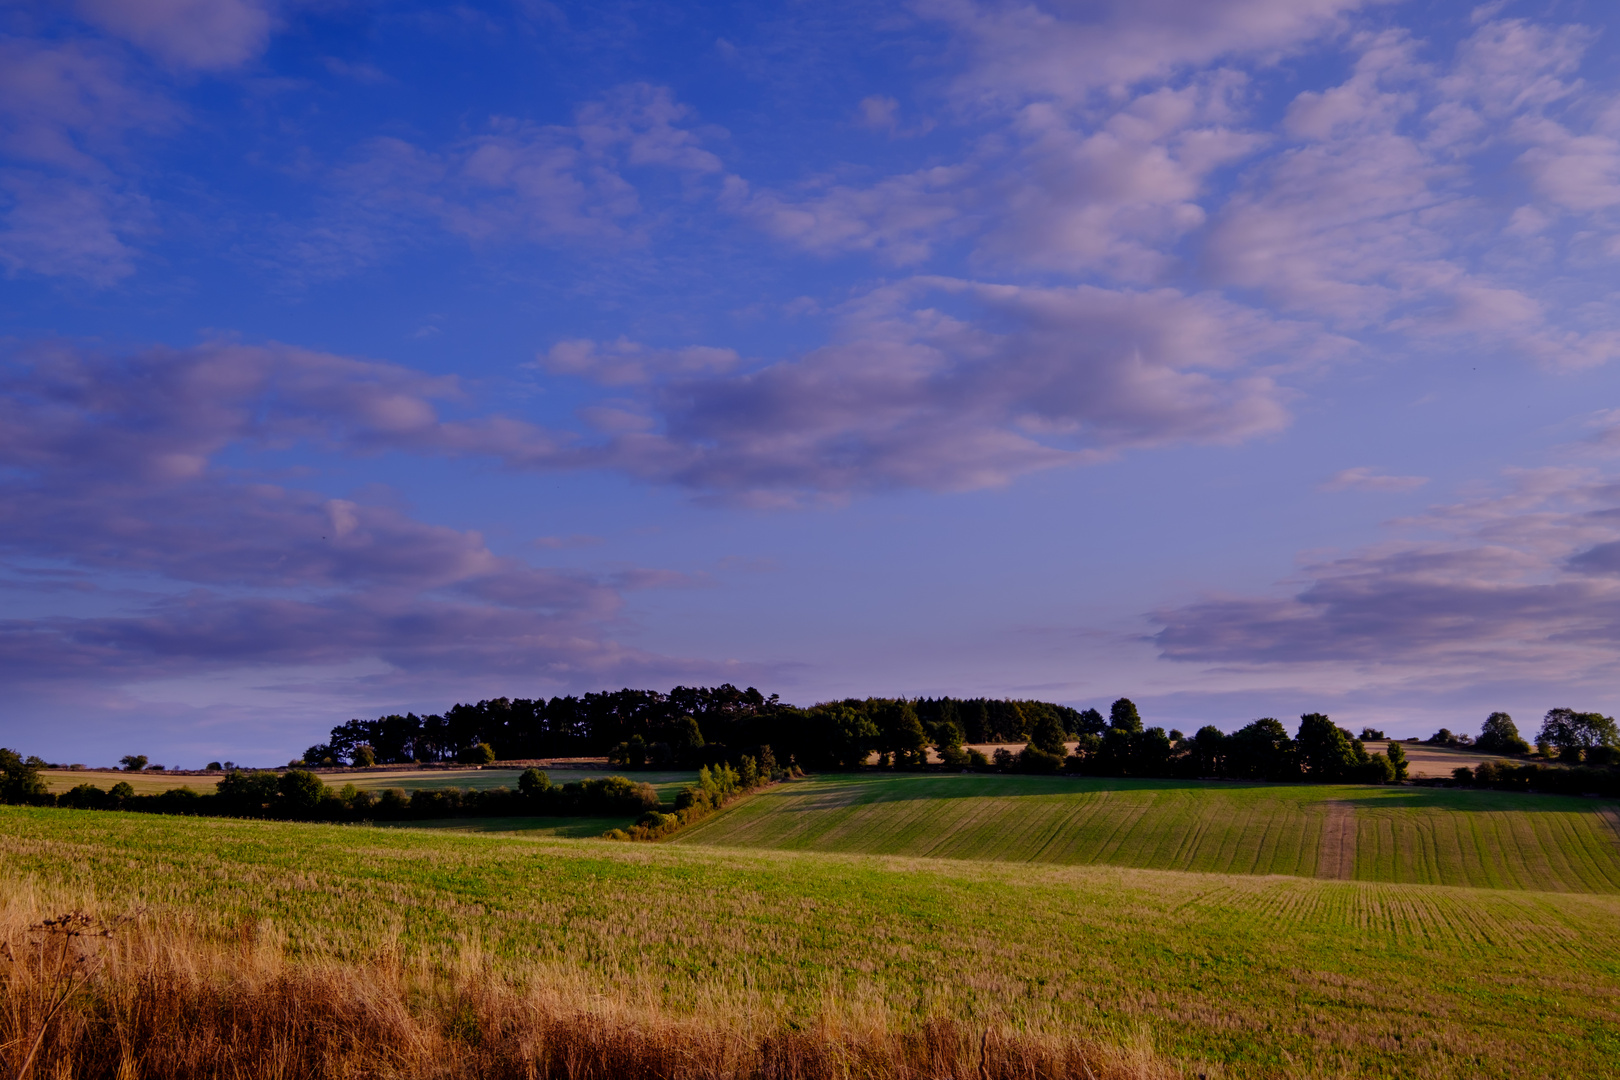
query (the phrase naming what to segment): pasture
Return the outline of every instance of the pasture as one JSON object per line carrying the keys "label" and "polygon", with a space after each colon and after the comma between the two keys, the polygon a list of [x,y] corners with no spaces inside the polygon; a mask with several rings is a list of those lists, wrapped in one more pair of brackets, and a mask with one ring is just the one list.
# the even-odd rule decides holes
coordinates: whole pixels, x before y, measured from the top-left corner
{"label": "pasture", "polygon": [[1099,779],[955,774],[855,774],[825,777],[768,790],[676,836],[679,845],[909,856],[1003,862],[1117,866],[1133,868],[1596,893],[1620,893],[1620,814],[1612,801],[1461,789]]}
{"label": "pasture", "polygon": [[[1,898],[11,919],[82,905],[105,914],[142,911],[143,925],[168,926],[234,956],[249,945],[261,967],[266,949],[291,964],[407,967],[556,997],[652,1022],[688,1019],[746,1034],[787,1026],[914,1029],[932,1017],[1139,1047],[1195,1076],[1604,1076],[1620,1049],[1620,898],[1610,893],[1545,892],[1124,868],[805,852],[480,836],[422,830],[0,808]],[[724,818],[782,798],[773,794],[746,800]]]}

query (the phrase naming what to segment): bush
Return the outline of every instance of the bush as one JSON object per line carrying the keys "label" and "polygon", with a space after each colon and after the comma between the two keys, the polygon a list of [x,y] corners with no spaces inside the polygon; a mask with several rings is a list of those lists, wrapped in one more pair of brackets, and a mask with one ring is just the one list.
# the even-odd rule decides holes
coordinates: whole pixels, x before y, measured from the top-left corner
{"label": "bush", "polygon": [[1363,783],[1376,784],[1386,784],[1395,781],[1397,777],[1396,768],[1389,758],[1381,753],[1370,755],[1367,762],[1360,764],[1356,767],[1356,779]]}
{"label": "bush", "polygon": [[352,766],[359,768],[370,768],[376,765],[376,757],[373,748],[366,744],[361,744],[354,749],[351,758]]}
{"label": "bush", "polygon": [[102,809],[107,807],[110,802],[108,795],[96,785],[85,783],[77,785],[69,791],[59,796],[57,802],[59,806],[77,809]]}
{"label": "bush", "polygon": [[1010,771],[1016,763],[1016,756],[1004,747],[997,747],[993,753],[992,762],[995,769],[999,771]]}
{"label": "bush", "polygon": [[281,807],[291,816],[302,816],[310,814],[319,806],[325,789],[324,782],[313,773],[302,769],[292,769],[281,775],[278,784]]}
{"label": "bush", "polygon": [[1016,765],[1020,772],[1035,774],[1052,775],[1061,772],[1064,766],[1064,757],[1038,747],[1031,743],[1018,756]]}
{"label": "bush", "polygon": [[487,765],[493,763],[496,759],[495,752],[489,743],[481,742],[464,750],[458,756],[461,763],[473,765]]}
{"label": "bush", "polygon": [[966,753],[968,767],[978,771],[987,771],[991,766],[990,759],[979,750],[975,748],[969,748]]}
{"label": "bush", "polygon": [[221,779],[216,789],[216,795],[229,813],[256,815],[264,812],[277,797],[279,790],[279,778],[275,773],[267,771],[246,771],[233,769]]}
{"label": "bush", "polygon": [[146,755],[125,755],[120,760],[120,764],[125,771],[136,772],[144,770],[149,760]]}
{"label": "bush", "polygon": [[410,810],[410,800],[407,792],[403,788],[393,787],[384,790],[378,798],[376,808],[378,815],[385,818],[396,819],[405,817]]}

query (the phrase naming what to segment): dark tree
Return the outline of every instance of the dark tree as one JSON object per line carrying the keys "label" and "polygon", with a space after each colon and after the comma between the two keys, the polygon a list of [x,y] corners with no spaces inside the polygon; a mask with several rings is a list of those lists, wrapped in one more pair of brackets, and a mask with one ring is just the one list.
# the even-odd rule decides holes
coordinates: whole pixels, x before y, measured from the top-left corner
{"label": "dark tree", "polygon": [[934,728],[935,749],[944,765],[949,768],[962,768],[967,766],[968,758],[965,750],[963,733],[955,723],[949,720],[944,720],[937,723]]}
{"label": "dark tree", "polygon": [[24,759],[18,752],[0,747],[0,803],[22,804],[43,800],[49,790],[39,774],[40,766],[36,758]]}
{"label": "dark tree", "polygon": [[1549,744],[1560,751],[1561,758],[1578,761],[1582,752],[1598,746],[1620,747],[1620,734],[1613,719],[1594,712],[1579,713],[1567,708],[1555,708],[1547,712],[1537,742]]}
{"label": "dark tree", "polygon": [[1251,723],[1229,737],[1226,746],[1228,774],[1237,778],[1279,780],[1295,779],[1299,772],[1294,745],[1282,724],[1274,718],[1262,718]]}
{"label": "dark tree", "polygon": [[1132,775],[1147,776],[1168,776],[1172,746],[1171,741],[1163,728],[1155,726],[1132,734]]}
{"label": "dark tree", "polygon": [[125,771],[138,772],[145,769],[149,760],[147,756],[143,755],[126,755],[120,759],[120,764]]}
{"label": "dark tree", "polygon": [[1348,733],[1334,725],[1325,714],[1302,714],[1300,726],[1295,738],[1299,762],[1309,780],[1316,782],[1341,782],[1351,779],[1357,766],[1366,757],[1364,749],[1358,756],[1356,749],[1359,743],[1354,742]]}
{"label": "dark tree", "polygon": [[1403,781],[1407,779],[1409,764],[1408,760],[1400,743],[1392,740],[1388,745],[1386,752],[1386,757],[1393,769],[1393,779],[1397,781]]}
{"label": "dark tree", "polygon": [[1480,735],[1475,744],[1480,749],[1490,753],[1523,755],[1529,753],[1530,747],[1520,734],[1510,715],[1504,712],[1493,712],[1484,723]]}
{"label": "dark tree", "polygon": [[1189,765],[1194,776],[1209,777],[1222,775],[1225,770],[1227,736],[1213,725],[1206,725],[1193,735],[1186,749]]}
{"label": "dark tree", "polygon": [[1137,708],[1133,702],[1126,698],[1119,698],[1112,703],[1110,711],[1109,724],[1110,728],[1133,733],[1143,731],[1143,725]]}
{"label": "dark tree", "polygon": [[1067,755],[1067,733],[1055,715],[1044,713],[1037,718],[1027,743],[1049,755],[1054,755],[1060,760]]}
{"label": "dark tree", "polygon": [[1087,708],[1078,714],[1076,733],[1100,735],[1108,729],[1108,725],[1099,711],[1094,708]]}
{"label": "dark tree", "polygon": [[895,767],[921,766],[926,763],[927,736],[912,704],[904,699],[880,700],[873,703],[871,714],[879,733],[877,748],[881,753],[892,753]]}

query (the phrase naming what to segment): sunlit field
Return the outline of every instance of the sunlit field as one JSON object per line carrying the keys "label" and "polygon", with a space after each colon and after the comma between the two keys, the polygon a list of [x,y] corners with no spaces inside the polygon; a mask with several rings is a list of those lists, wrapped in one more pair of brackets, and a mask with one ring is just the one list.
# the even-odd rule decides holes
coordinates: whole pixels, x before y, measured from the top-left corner
{"label": "sunlit field", "polygon": [[[319,773],[326,782],[338,788],[350,783],[359,789],[377,791],[396,786],[408,791],[447,788],[473,789],[516,788],[523,768],[472,768],[378,769]],[[79,784],[91,783],[105,790],[120,782],[128,782],[138,794],[156,794],[178,787],[188,787],[202,794],[214,791],[223,773],[179,774],[160,772],[127,772],[119,770],[81,770],[49,769],[40,773],[52,793],[64,792]],[[638,771],[633,779],[650,783],[667,802],[684,786],[696,779],[694,770]],[[623,769],[552,767],[547,773],[556,784],[623,774]]]}
{"label": "sunlit field", "polygon": [[1461,789],[920,774],[860,774],[821,778],[768,791],[679,835],[678,844],[1142,868],[1524,889],[1613,893],[1620,890],[1620,821],[1613,801]]}
{"label": "sunlit field", "polygon": [[[385,959],[430,1018],[470,984],[561,1010],[768,1042],[772,1031],[907,1033],[949,1020],[971,1050],[979,1033],[1096,1047],[1100,1075],[1607,1076],[1620,1042],[1620,897],[1614,886],[1620,843],[1595,802],[1398,789],[1354,807],[1372,837],[1424,838],[1434,857],[1388,866],[1433,866],[1436,879],[1477,876],[1489,852],[1524,860],[1536,837],[1548,838],[1541,865],[1557,869],[1537,892],[1518,870],[1490,870],[1510,888],[1375,881],[1377,861],[1351,863],[1354,880],[1312,878],[1325,832],[1310,825],[1363,789],[1209,788],[984,777],[906,777],[797,783],[746,799],[667,845],[437,831],[8,808],[0,811],[9,924],[78,905],[107,916],[140,913],[126,934],[179,935],[190,951],[238,956],[248,940],[255,970],[344,972],[361,981]],[[856,849],[858,833],[817,824],[848,812],[871,814],[872,846],[911,849],[909,855],[803,851],[814,842]],[[1241,873],[1028,861],[1056,842],[1078,860],[1221,866]],[[1000,846],[989,842],[991,818],[1028,827]],[[922,858],[928,833],[950,835],[949,858]],[[1465,856],[1448,848],[1467,836],[1497,836]],[[768,832],[802,850],[766,850]],[[1608,859],[1594,846],[1607,828]]]}

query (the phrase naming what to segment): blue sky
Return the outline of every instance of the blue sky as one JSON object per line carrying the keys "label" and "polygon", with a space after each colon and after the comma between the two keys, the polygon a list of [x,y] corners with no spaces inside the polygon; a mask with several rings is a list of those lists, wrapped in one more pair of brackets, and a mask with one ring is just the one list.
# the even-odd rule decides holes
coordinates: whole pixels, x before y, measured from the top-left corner
{"label": "blue sky", "polygon": [[1258,0],[750,5],[82,0],[0,5],[0,664],[7,690],[0,740],[53,759],[281,760],[347,717],[442,709],[456,700],[734,681],[801,703],[864,694],[1035,696],[1085,706],[1131,695],[1150,721],[1185,728],[1318,711],[1404,735],[1473,727],[1498,708],[1530,727],[1552,705],[1616,711],[1619,582],[1620,81],[1609,5]]}

